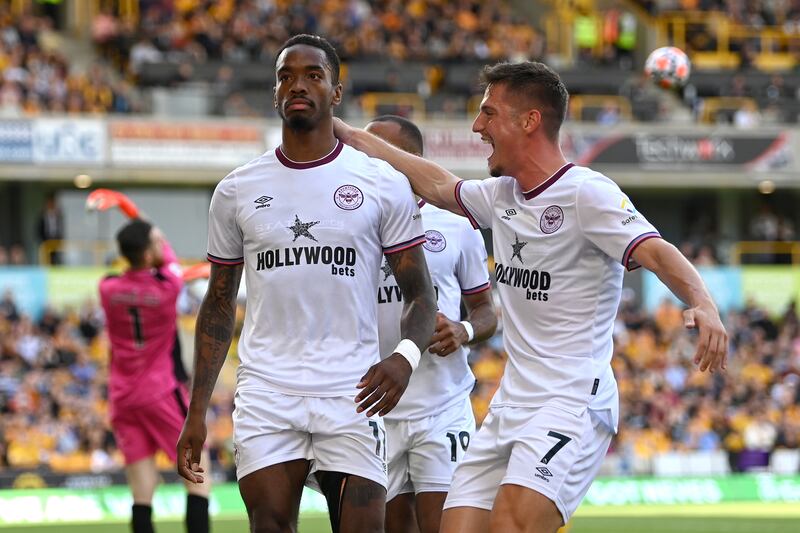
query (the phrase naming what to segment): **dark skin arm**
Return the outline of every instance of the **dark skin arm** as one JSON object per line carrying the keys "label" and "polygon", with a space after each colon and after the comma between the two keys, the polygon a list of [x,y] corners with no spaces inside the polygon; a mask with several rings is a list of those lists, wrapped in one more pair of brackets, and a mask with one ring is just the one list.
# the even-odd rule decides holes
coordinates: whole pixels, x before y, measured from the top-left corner
{"label": "dark skin arm", "polygon": [[203,483],[202,469],[199,464],[204,441],[207,433],[205,421],[206,413],[211,396],[220,371],[224,363],[232,338],[235,324],[236,306],[236,298],[244,265],[224,265],[212,264],[208,289],[202,303],[197,317],[195,337],[194,372],[189,411],[177,445],[178,458],[177,463],[178,473],[186,479],[195,483]]}
{"label": "dark skin arm", "polygon": [[443,313],[438,312],[435,331],[429,348],[430,352],[443,357],[452,353],[462,345],[480,342],[489,338],[494,334],[497,326],[497,319],[491,295],[491,290],[487,290],[474,294],[462,295],[462,299],[468,312],[466,320],[472,324],[474,332],[474,339],[468,342],[468,335],[464,326],[459,322],[450,321]]}
{"label": "dark skin arm", "polygon": [[[434,330],[435,318],[437,306],[435,295],[423,250],[420,245],[412,248],[387,255],[388,260],[403,298],[404,305],[401,320],[401,337],[412,341],[422,350],[428,343]],[[376,414],[383,416],[392,410],[400,399],[408,384],[412,371],[410,363],[401,354],[395,353],[369,369],[356,387],[362,389],[355,399],[358,404],[357,413],[367,410],[367,417]]]}

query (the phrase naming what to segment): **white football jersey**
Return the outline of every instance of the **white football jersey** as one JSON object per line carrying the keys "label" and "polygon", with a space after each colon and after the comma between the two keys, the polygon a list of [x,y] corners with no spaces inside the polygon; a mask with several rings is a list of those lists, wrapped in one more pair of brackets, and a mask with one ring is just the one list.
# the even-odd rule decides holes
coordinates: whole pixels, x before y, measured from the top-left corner
{"label": "white football jersey", "polygon": [[[465,218],[424,203],[421,208],[426,241],[423,245],[428,268],[436,291],[439,311],[453,321],[460,321],[461,294],[473,294],[490,289],[487,267],[487,255],[481,234],[472,228]],[[447,356],[441,357],[424,351],[419,366],[412,375],[408,387],[396,407],[386,416],[386,420],[407,420],[433,416],[464,400],[474,386],[474,377],[467,362],[468,348],[462,347]],[[403,304],[400,291],[388,263],[385,259],[380,269],[377,299],[378,306],[380,350],[383,358],[390,356],[401,338],[400,323]]]}
{"label": "white football jersey", "polygon": [[254,387],[289,394],[322,397],[357,395],[356,384],[371,365],[379,361],[376,290],[383,253],[394,253],[425,242],[419,211],[406,178],[386,163],[340,143],[323,159],[304,163],[291,162],[278,148],[233,171],[217,185],[211,201],[209,220],[208,260],[223,264],[244,264],[247,293],[246,313],[238,350],[240,361],[237,376],[239,390]]}
{"label": "white football jersey", "polygon": [[607,412],[609,424],[616,428],[618,416],[617,387],[610,364],[613,350],[612,329],[621,294],[623,271],[638,267],[631,259],[631,254],[640,243],[659,234],[614,182],[600,173],[569,163],[535,189],[524,193],[515,179],[506,176],[481,180],[459,182],[456,187],[456,199],[475,227],[490,227],[493,231],[495,274],[504,317],[504,345],[509,357],[501,384],[493,400],[496,406],[532,406],[553,405],[579,415],[586,408]]}

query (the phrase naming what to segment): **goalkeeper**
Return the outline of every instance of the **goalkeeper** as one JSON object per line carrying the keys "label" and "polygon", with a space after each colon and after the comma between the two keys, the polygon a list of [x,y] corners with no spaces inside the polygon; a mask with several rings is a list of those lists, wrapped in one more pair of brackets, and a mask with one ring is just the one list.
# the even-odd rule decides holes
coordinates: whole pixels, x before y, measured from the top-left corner
{"label": "goalkeeper", "polygon": [[[128,481],[133,496],[132,529],[134,533],[149,533],[154,531],[152,521],[152,499],[159,477],[154,455],[160,448],[172,461],[176,460],[176,443],[183,425],[187,405],[186,376],[180,357],[180,347],[177,340],[176,301],[183,284],[175,254],[159,229],[141,218],[135,204],[122,193],[99,188],[88,196],[86,208],[98,210],[118,208],[131,220],[117,232],[116,238],[121,255],[127,259],[129,267],[122,275],[105,277],[100,283],[100,298],[105,315],[111,352],[108,389],[112,428],[119,447],[124,456]],[[209,531],[208,500],[210,486],[208,453],[203,452],[201,483],[187,483],[186,527],[189,533],[205,533]]]}

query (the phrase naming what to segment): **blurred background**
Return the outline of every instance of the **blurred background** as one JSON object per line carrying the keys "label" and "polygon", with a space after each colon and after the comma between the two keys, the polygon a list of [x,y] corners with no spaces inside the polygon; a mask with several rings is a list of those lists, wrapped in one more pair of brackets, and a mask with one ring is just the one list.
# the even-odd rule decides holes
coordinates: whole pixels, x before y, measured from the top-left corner
{"label": "blurred background", "polygon": [[[396,113],[415,120],[425,133],[426,155],[467,179],[486,177],[486,148],[469,129],[482,95],[476,83],[481,66],[497,61],[542,60],[559,71],[573,97],[562,140],[568,159],[607,173],[623,187],[637,207],[698,266],[720,307],[731,338],[729,371],[712,375],[697,373],[692,362],[694,338],[682,328],[681,306],[651,274],[629,273],[617,321],[614,366],[621,393],[621,428],[597,482],[579,512],[572,531],[662,531],[651,523],[638,527],[628,513],[678,516],[669,531],[732,531],[717,514],[759,521],[751,531],[800,531],[800,514],[780,502],[800,502],[800,337],[798,314],[800,246],[796,232],[800,202],[800,0],[306,0],[1,0],[0,5],[0,489],[0,524],[126,521],[129,510],[121,459],[108,424],[106,393],[108,348],[96,284],[104,274],[121,268],[112,239],[123,218],[115,213],[87,213],[82,206],[90,189],[113,187],[129,195],[165,233],[187,266],[205,258],[208,204],[215,184],[232,169],[280,143],[280,124],[272,105],[274,51],[291,35],[307,32],[327,37],[341,54],[345,98],[337,113],[359,126],[377,114]],[[236,358],[235,342],[211,404],[209,441],[218,485],[211,513],[243,530],[243,511],[234,485],[231,416]],[[656,88],[641,72],[649,51],[666,44],[684,48],[693,63],[689,83],[676,93]],[[472,396],[476,417],[482,421],[503,370],[506,356],[500,335],[473,349],[470,358],[478,381]],[[204,290],[203,281],[187,285],[180,302],[184,354],[190,362],[195,313]],[[180,489],[167,484],[156,504],[156,515],[168,521],[181,514]],[[325,510],[324,501],[308,494],[303,509],[310,516]],[[176,482],[171,465],[162,456],[165,482]],[[707,520],[679,522],[681,516],[694,512]]]}

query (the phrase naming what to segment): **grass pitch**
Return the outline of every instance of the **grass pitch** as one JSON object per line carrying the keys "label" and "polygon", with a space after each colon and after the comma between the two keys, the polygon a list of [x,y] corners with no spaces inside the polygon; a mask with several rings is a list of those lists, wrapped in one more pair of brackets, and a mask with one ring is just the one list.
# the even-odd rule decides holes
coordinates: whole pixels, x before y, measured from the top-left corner
{"label": "grass pitch", "polygon": [[[569,533],[800,533],[800,504],[767,504],[735,503],[712,505],[610,507],[582,507],[570,523]],[[129,533],[129,524],[121,523],[108,524],[63,524],[47,526],[36,525],[5,528],[0,527],[0,531],[16,531],[23,533]],[[327,516],[316,514],[301,517],[299,533],[330,533]],[[213,525],[214,533],[247,532],[247,521],[242,519],[216,519]],[[157,522],[157,533],[184,533],[183,524],[179,522]]]}

